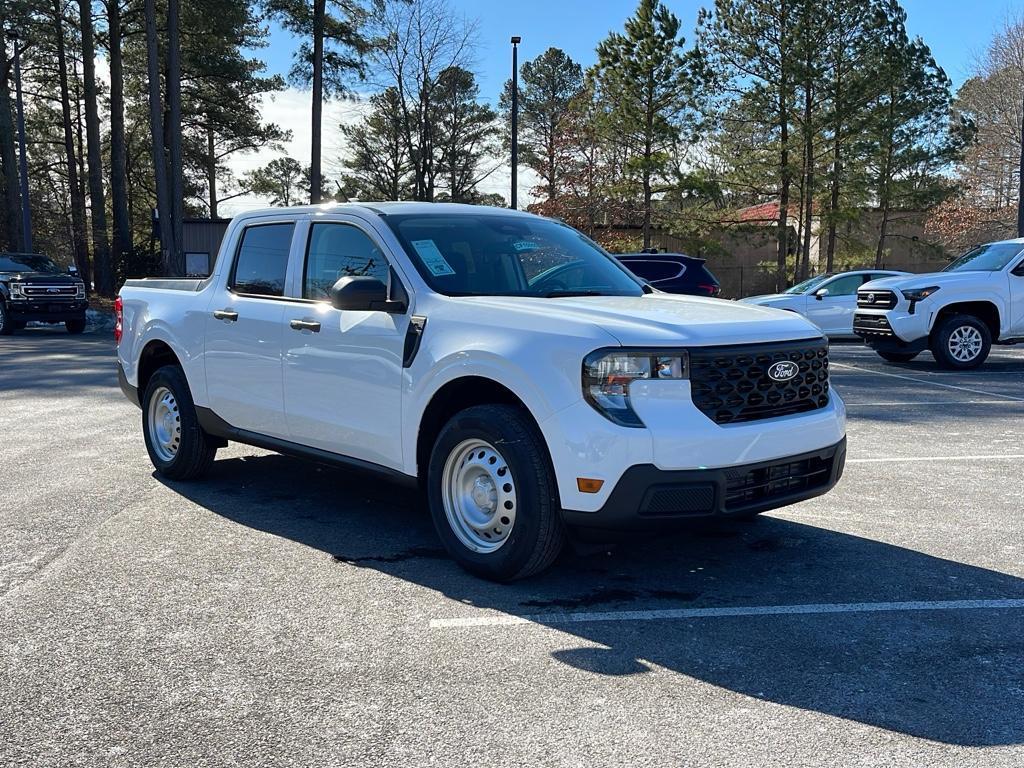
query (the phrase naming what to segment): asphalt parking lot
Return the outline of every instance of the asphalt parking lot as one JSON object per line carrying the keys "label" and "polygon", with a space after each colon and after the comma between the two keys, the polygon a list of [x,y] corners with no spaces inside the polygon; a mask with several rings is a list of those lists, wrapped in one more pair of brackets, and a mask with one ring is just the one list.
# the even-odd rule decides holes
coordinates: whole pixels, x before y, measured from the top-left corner
{"label": "asphalt parking lot", "polygon": [[427,766],[1022,766],[1024,755],[1024,349],[996,348],[984,369],[969,373],[940,372],[927,353],[910,365],[888,365],[859,345],[837,345],[832,349],[833,383],[849,404],[849,465],[835,492],[744,524],[702,528],[585,556],[568,553],[545,575],[508,587],[470,578],[444,557],[417,495],[335,470],[236,445],[222,452],[209,480],[184,486],[155,480],[142,443],[138,411],[117,390],[108,335],[67,336],[62,330],[30,329],[0,343],[0,765],[65,766]]}

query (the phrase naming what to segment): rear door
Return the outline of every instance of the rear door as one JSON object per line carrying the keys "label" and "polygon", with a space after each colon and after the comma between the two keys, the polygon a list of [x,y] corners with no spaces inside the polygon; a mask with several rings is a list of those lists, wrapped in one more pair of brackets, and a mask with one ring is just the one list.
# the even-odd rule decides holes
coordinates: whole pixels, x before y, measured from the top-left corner
{"label": "rear door", "polygon": [[1008,273],[1010,304],[1010,333],[1012,337],[1024,337],[1024,259],[1020,259],[1017,263]]}
{"label": "rear door", "polygon": [[337,310],[330,305],[329,290],[338,279],[347,276],[373,276],[389,284],[392,297],[403,291],[387,256],[387,250],[371,228],[356,217],[340,215],[328,221],[313,221],[303,242],[302,267],[293,287],[294,302],[286,309],[284,320],[284,397],[291,441],[398,470],[402,467],[401,408],[403,346],[410,315],[376,311]]}
{"label": "rear door", "polygon": [[210,406],[217,415],[234,427],[279,438],[287,438],[282,377],[282,344],[284,317],[287,302],[284,297],[290,253],[296,225],[295,221],[259,221],[246,226],[240,233],[225,287],[215,293],[207,310],[205,356],[205,365]]}
{"label": "rear door", "polygon": [[[858,274],[841,275],[823,283],[807,297],[806,315],[828,335],[852,335],[852,327],[853,315],[856,308],[856,291],[864,282],[866,275]],[[827,289],[828,294],[819,298],[816,292]]]}

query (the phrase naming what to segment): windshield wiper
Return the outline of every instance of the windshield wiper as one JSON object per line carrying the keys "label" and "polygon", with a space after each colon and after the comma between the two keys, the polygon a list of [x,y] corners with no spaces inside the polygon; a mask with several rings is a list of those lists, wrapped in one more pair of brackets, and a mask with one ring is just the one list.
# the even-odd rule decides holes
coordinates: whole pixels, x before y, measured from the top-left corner
{"label": "windshield wiper", "polygon": [[556,289],[547,292],[541,295],[543,298],[564,297],[595,296],[604,296],[604,292],[597,290],[584,290],[562,289]]}

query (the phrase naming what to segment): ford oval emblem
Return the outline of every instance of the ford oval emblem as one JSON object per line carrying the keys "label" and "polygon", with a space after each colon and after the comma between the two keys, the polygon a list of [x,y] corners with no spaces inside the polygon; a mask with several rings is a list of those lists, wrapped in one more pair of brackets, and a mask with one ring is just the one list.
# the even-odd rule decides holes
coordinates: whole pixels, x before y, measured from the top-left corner
{"label": "ford oval emblem", "polygon": [[796,363],[789,361],[779,361],[770,366],[768,370],[768,374],[769,378],[777,382],[785,382],[794,378],[799,373],[799,368]]}
{"label": "ford oval emblem", "polygon": [[47,293],[60,293],[60,289],[59,288],[51,287],[52,288],[47,288]]}

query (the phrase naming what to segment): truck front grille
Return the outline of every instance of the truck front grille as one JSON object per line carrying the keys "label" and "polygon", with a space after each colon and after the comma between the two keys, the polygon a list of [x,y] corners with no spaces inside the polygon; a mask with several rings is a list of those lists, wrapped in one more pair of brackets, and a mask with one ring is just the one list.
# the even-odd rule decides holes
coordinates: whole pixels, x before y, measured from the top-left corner
{"label": "truck front grille", "polygon": [[853,326],[854,333],[861,336],[884,337],[893,337],[894,333],[885,315],[872,315],[860,313],[855,313],[854,317]]}
{"label": "truck front grille", "polygon": [[64,300],[72,300],[76,297],[78,290],[75,285],[50,285],[29,284],[20,286],[22,293],[27,297],[38,299],[55,300],[59,301]]}
{"label": "truck front grille", "polygon": [[857,298],[857,305],[862,308],[883,309],[891,309],[895,307],[897,303],[897,297],[892,291],[884,290],[880,290],[872,291],[868,290],[858,291]]}
{"label": "truck front grille", "polygon": [[[707,348],[693,348],[689,351],[691,390],[694,403],[706,415],[718,424],[729,424],[771,418],[815,410],[826,406],[829,400],[828,344],[825,338],[792,342]],[[795,363],[798,371],[791,379],[781,381],[771,378],[768,371],[776,364],[785,361]]]}

